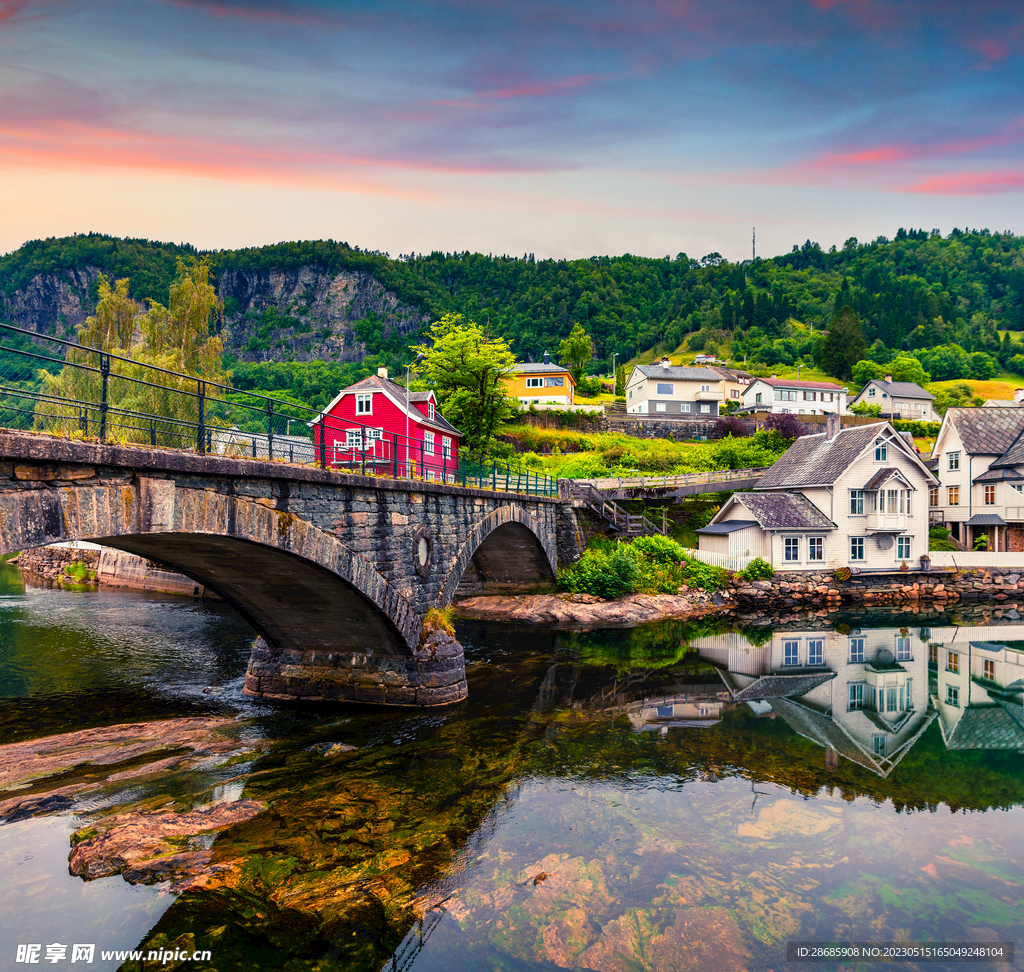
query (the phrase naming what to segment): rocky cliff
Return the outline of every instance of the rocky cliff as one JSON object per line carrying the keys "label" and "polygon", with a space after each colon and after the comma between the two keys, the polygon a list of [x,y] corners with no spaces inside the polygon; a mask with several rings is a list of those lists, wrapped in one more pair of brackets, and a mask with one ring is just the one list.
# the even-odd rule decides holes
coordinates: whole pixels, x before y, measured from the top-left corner
{"label": "rocky cliff", "polygon": [[[404,337],[418,331],[429,319],[429,315],[417,308],[404,305],[394,293],[386,289],[368,271],[330,270],[310,264],[290,269],[224,269],[214,281],[225,307],[218,323],[227,350],[244,361],[310,360],[361,361],[368,351],[355,326],[363,321],[372,342],[396,332]],[[43,334],[69,338],[94,310],[95,281],[101,269],[90,266],[34,275],[22,288],[0,295],[0,319]]]}

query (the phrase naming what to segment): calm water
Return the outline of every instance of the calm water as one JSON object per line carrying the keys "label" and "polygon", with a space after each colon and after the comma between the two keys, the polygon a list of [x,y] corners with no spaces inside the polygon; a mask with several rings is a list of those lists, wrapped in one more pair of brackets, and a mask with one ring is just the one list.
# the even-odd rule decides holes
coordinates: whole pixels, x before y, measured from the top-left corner
{"label": "calm water", "polygon": [[[235,762],[213,757],[177,770],[96,785],[43,815],[0,825],[0,968],[14,968],[17,942],[96,942],[98,951],[185,943],[213,951],[213,969],[597,970],[782,969],[787,941],[871,940],[1010,941],[1024,949],[1024,624],[988,614],[833,614],[757,628],[671,625],[588,635],[466,622],[458,632],[467,649],[471,695],[467,704],[430,712],[277,710],[240,694],[251,631],[224,606],[114,592],[73,592],[24,587],[16,568],[0,567],[0,742],[7,744],[93,726],[202,714],[229,716],[242,743],[263,748]],[[71,833],[123,810],[201,806],[226,796],[263,800],[272,810],[217,837],[212,850],[227,877],[209,890],[175,894],[164,884],[132,886],[116,875],[84,883],[66,871]],[[357,746],[352,753],[326,758],[315,746],[325,742]],[[91,968],[116,968],[122,963],[97,957]]]}

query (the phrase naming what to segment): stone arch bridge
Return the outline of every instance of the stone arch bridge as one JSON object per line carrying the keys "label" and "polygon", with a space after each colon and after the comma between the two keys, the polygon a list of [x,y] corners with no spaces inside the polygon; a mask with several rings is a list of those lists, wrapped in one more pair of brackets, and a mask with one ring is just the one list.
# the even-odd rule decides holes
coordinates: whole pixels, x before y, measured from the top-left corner
{"label": "stone arch bridge", "polygon": [[578,557],[579,534],[570,505],[556,499],[431,483],[365,477],[285,464],[126,446],[101,445],[13,432],[0,432],[0,554],[66,540],[88,540],[159,561],[211,588],[235,607],[258,631],[244,685],[247,693],[268,698],[312,701],[345,700],[415,706],[446,704],[467,696],[463,647],[444,632],[423,633],[428,609],[447,606],[465,578],[490,591],[526,589],[554,581],[561,537],[563,562]]}

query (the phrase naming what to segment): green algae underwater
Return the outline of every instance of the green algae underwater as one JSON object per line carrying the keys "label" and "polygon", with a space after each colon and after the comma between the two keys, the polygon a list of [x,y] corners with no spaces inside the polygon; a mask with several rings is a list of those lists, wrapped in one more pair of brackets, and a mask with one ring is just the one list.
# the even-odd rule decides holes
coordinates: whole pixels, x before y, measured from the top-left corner
{"label": "green algae underwater", "polygon": [[[0,604],[0,729],[5,743],[90,725],[203,714],[230,719],[229,735],[252,745],[228,759],[200,759],[102,785],[65,810],[67,829],[88,837],[124,814],[194,810],[225,797],[259,802],[262,813],[179,847],[202,846],[212,854],[206,874],[178,891],[165,881],[145,890],[162,897],[138,902],[142,949],[211,950],[209,963],[126,961],[125,972],[173,967],[227,970],[636,970],[781,969],[787,941],[1022,941],[1024,910],[1024,759],[1010,734],[1003,748],[955,747],[962,724],[941,710],[942,673],[928,668],[929,646],[979,627],[988,643],[1024,634],[991,612],[965,611],[954,618],[882,613],[779,620],[771,625],[665,623],[631,631],[572,632],[476,623],[458,625],[467,654],[471,698],[459,706],[426,712],[273,709],[239,694],[248,634],[222,607],[128,595],[19,590],[13,584]],[[813,695],[845,676],[838,662],[834,679],[802,694],[737,701],[739,667],[774,675],[769,652],[788,638],[805,644],[863,638],[913,638],[916,707],[897,714],[869,713],[901,748],[881,762],[837,705],[830,720]],[[1020,705],[1012,682],[963,711]],[[84,885],[127,887],[117,874]],[[79,714],[89,696],[103,700],[101,710]],[[52,874],[50,886],[81,879]]]}

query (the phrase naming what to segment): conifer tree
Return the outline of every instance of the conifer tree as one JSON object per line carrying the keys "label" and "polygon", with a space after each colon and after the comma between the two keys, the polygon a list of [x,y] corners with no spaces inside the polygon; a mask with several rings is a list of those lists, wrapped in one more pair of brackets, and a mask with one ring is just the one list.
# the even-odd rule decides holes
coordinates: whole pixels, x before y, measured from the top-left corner
{"label": "conifer tree", "polygon": [[819,366],[829,375],[848,380],[852,377],[853,365],[864,357],[865,343],[862,335],[859,317],[850,306],[842,306],[833,317],[820,351]]}

